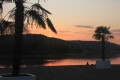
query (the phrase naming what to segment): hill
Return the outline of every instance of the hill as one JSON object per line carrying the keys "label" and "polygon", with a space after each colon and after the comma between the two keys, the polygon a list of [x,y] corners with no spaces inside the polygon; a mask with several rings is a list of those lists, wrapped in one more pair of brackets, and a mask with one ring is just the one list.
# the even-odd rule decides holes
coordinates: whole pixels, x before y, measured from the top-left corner
{"label": "hill", "polygon": [[[96,58],[100,57],[101,53],[101,42],[97,41],[80,41],[76,40],[72,41],[67,41],[60,39],[49,37],[39,34],[27,34],[23,36],[23,45],[22,50],[23,54],[33,54],[48,55],[46,54],[51,55],[56,55],[60,54],[58,55],[67,54],[80,54],[82,56],[87,57],[91,56],[92,57],[98,57]],[[14,36],[12,35],[6,35],[4,36],[0,36],[0,45],[1,55],[10,54],[12,54],[14,49]],[[109,57],[115,57],[119,55],[120,51],[120,45],[115,44],[113,43],[107,42],[106,45],[106,55]]]}

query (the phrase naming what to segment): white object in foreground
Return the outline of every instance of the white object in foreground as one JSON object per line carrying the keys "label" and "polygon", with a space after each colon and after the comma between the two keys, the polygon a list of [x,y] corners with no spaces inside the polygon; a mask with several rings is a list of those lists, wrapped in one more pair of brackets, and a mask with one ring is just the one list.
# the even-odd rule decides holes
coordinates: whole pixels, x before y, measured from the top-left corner
{"label": "white object in foreground", "polygon": [[29,74],[25,75],[17,76],[15,76],[6,75],[0,76],[0,80],[36,80],[36,76]]}
{"label": "white object in foreground", "polygon": [[106,61],[96,61],[96,69],[110,69],[111,68],[110,63],[110,61],[108,60]]}

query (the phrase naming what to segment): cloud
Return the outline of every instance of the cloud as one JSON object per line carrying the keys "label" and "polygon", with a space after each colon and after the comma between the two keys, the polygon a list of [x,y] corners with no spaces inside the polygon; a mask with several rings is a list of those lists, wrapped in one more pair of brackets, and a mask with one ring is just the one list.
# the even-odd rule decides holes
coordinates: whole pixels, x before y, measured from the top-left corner
{"label": "cloud", "polygon": [[116,29],[118,30],[112,30],[112,32],[120,32],[120,29]]}
{"label": "cloud", "polygon": [[67,35],[63,34],[62,36],[70,36],[72,35]]}
{"label": "cloud", "polygon": [[94,33],[88,32],[73,32],[76,34],[81,34],[88,35],[92,35]]}
{"label": "cloud", "polygon": [[59,34],[59,36],[70,36],[72,35],[66,34]]}
{"label": "cloud", "polygon": [[114,33],[112,34],[115,36],[120,36],[120,29],[117,29],[110,31]]}
{"label": "cloud", "polygon": [[84,28],[93,28],[95,27],[83,25],[75,25],[75,27]]}
{"label": "cloud", "polygon": [[61,31],[63,30],[57,32],[61,33],[58,35],[63,36],[70,36],[72,35],[68,35],[70,34],[68,33],[72,31]]}
{"label": "cloud", "polygon": [[120,33],[113,33],[113,36],[120,36]]}
{"label": "cloud", "polygon": [[70,32],[71,31],[58,31],[62,33]]}
{"label": "cloud", "polygon": [[80,34],[87,34],[84,32],[75,32],[73,33]]}
{"label": "cloud", "polygon": [[78,33],[84,34],[81,32],[75,32],[73,33],[77,33],[80,34]]}

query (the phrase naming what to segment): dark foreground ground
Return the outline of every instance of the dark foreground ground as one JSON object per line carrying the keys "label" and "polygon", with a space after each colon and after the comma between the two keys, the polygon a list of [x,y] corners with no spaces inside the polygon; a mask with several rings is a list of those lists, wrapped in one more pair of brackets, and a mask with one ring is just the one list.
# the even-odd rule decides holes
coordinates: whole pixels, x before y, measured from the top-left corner
{"label": "dark foreground ground", "polygon": [[[120,80],[120,65],[113,65],[112,64],[111,69],[100,70],[96,70],[95,67],[96,66],[56,66],[58,67],[54,66],[48,67],[43,66],[39,67],[33,67],[21,68],[21,72],[24,73],[28,73],[33,74],[38,76],[36,77],[40,80]],[[11,71],[11,69],[1,68],[0,70],[0,74],[10,73]]]}

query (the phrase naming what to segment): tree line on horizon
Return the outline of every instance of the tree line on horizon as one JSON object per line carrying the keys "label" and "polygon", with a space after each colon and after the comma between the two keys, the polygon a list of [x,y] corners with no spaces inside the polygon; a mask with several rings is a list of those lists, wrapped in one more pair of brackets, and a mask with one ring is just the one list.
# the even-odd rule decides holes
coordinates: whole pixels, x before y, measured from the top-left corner
{"label": "tree line on horizon", "polygon": [[[98,53],[101,53],[101,42],[99,41],[65,41],[60,39],[54,38],[50,38],[46,36],[38,34],[28,34],[23,36],[23,42],[22,46],[23,45],[22,49],[23,53],[25,53],[29,55],[31,54],[48,55],[46,54],[50,55],[54,54],[55,55],[70,54],[70,53],[75,54],[84,54],[85,52],[85,55],[89,55],[89,54],[94,56],[95,55],[99,55],[97,54],[101,55]],[[3,50],[3,52],[6,52],[6,54],[10,54],[10,50],[12,52],[14,49],[14,36],[12,35],[3,35],[5,36],[0,36],[0,41],[1,55]],[[119,51],[120,46],[112,43],[107,42],[105,47],[108,55],[108,51],[111,55],[113,51],[114,54],[112,55],[116,55],[117,52],[114,51]]]}

